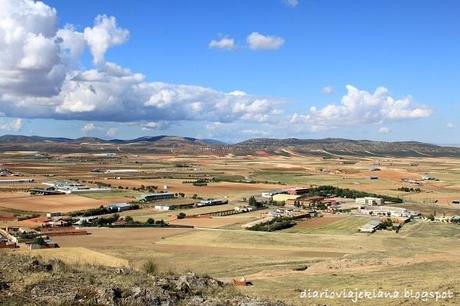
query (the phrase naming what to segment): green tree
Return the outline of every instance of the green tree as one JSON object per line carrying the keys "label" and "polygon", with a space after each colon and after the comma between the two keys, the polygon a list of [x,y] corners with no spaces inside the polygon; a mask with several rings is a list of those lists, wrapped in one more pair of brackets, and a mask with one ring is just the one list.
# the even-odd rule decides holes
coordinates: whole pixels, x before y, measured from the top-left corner
{"label": "green tree", "polygon": [[125,221],[129,224],[133,224],[134,223],[134,219],[130,216],[126,216],[125,219]]}

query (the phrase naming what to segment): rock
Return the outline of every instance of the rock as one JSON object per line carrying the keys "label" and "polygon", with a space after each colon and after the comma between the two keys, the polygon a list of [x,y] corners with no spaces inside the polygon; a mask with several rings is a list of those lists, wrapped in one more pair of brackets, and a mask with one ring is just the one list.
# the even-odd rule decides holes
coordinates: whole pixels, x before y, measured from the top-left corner
{"label": "rock", "polygon": [[1,291],[9,289],[10,286],[9,286],[7,282],[0,280],[0,291]]}

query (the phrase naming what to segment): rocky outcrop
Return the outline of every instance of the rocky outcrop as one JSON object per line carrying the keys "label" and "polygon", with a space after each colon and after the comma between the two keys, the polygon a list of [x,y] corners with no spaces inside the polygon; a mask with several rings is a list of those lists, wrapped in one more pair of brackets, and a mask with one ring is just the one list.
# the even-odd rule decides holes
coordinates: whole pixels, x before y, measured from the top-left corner
{"label": "rocky outcrop", "polygon": [[50,261],[45,261],[24,256],[9,252],[0,252],[0,305],[127,305],[150,305],[154,306],[197,305],[213,306],[228,305],[262,306],[279,305],[284,303],[261,300],[243,295],[232,286],[206,276],[200,276],[194,273],[178,274],[160,274],[150,275],[130,269],[117,269],[104,267],[84,266],[70,266],[56,260]]}

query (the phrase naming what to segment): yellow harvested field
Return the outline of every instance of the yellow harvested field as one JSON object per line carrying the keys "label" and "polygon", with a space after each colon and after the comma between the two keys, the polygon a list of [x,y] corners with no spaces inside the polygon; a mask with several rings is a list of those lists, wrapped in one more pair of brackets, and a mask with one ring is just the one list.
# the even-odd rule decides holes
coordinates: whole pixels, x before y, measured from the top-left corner
{"label": "yellow harvested field", "polygon": [[104,201],[92,199],[72,194],[66,195],[35,196],[22,192],[12,193],[14,192],[0,193],[0,207],[35,212],[69,212],[79,210],[95,208],[108,202]]}
{"label": "yellow harvested field", "polygon": [[197,227],[208,228],[217,228],[237,223],[246,223],[256,219],[246,216],[242,216],[238,217],[234,216],[228,217],[220,217],[198,218],[194,218],[176,219],[169,222],[170,224],[179,225],[189,225]]}
{"label": "yellow harvested field", "polygon": [[125,267],[129,266],[128,260],[112,256],[91,250],[81,247],[67,247],[65,248],[42,249],[32,250],[24,250],[25,253],[35,256],[39,256],[48,259],[56,258],[68,264],[87,265],[99,265],[113,267]]}

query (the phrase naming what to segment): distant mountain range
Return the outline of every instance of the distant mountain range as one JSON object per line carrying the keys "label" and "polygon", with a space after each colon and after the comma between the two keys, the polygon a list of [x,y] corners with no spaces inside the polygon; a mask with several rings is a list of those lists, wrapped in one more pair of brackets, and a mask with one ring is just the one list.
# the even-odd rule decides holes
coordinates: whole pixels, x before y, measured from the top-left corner
{"label": "distant mountain range", "polygon": [[114,139],[108,140],[92,137],[84,137],[75,139],[16,135],[5,135],[0,137],[0,152],[9,151],[36,151],[53,153],[90,152],[110,152],[176,154],[250,155],[258,155],[262,156],[279,155],[288,156],[292,155],[319,156],[367,156],[422,157],[460,157],[460,148],[456,147],[436,145],[412,141],[402,142],[388,142],[364,140],[354,140],[334,138],[320,139],[298,139],[294,138],[282,139],[261,138],[251,139],[235,144],[226,144],[217,140],[209,139],[198,139],[189,137],[167,136],[147,136],[129,140]]}

